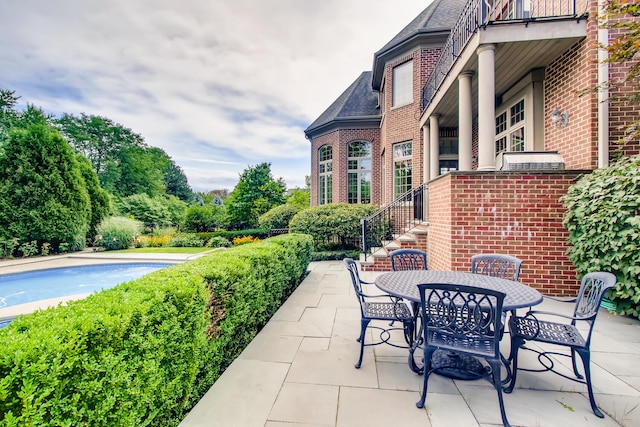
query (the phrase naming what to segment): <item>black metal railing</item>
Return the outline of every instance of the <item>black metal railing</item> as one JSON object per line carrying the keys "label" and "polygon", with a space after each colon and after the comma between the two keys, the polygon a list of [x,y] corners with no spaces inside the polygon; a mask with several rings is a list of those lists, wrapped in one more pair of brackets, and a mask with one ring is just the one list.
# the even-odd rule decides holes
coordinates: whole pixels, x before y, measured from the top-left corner
{"label": "black metal railing", "polygon": [[588,0],[470,0],[464,8],[458,20],[452,29],[449,38],[442,49],[442,53],[429,76],[422,91],[422,108],[423,112],[430,104],[438,90],[471,38],[479,28],[483,28],[492,23],[514,21],[532,21],[537,19],[577,17],[587,12]]}
{"label": "black metal railing", "polygon": [[427,187],[425,183],[420,186],[412,189],[400,196],[392,202],[361,221],[362,227],[362,249],[366,260],[373,248],[383,247],[383,242],[393,240],[394,236],[402,234],[408,229],[414,227],[426,219],[426,212],[425,203],[427,199]]}

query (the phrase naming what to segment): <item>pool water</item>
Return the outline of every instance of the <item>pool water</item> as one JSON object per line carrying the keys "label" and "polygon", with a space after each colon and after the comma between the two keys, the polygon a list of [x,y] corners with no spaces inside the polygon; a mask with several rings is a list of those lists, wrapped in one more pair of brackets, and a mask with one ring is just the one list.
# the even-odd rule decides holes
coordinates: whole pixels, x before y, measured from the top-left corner
{"label": "pool water", "polygon": [[59,268],[4,275],[0,275],[0,309],[16,305],[47,299],[80,294],[87,294],[113,287],[117,285],[140,277],[156,270],[172,265],[168,263],[132,263],[127,264],[109,264]]}

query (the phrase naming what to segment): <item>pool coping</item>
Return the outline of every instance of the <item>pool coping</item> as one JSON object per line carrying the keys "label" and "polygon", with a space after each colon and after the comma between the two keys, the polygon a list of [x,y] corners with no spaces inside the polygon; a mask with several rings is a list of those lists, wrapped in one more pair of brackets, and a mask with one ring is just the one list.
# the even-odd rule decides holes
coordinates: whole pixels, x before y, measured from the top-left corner
{"label": "pool coping", "polygon": [[[56,268],[111,264],[138,263],[142,262],[149,263],[155,262],[164,263],[181,263],[205,255],[211,251],[207,251],[196,254],[154,253],[134,253],[128,254],[124,253],[92,252],[82,252],[70,254],[7,260],[0,260],[0,275],[19,273]],[[48,299],[16,305],[0,309],[0,321],[11,320],[18,316],[32,313],[36,311],[65,304],[70,301],[86,298],[90,294],[86,293]]]}

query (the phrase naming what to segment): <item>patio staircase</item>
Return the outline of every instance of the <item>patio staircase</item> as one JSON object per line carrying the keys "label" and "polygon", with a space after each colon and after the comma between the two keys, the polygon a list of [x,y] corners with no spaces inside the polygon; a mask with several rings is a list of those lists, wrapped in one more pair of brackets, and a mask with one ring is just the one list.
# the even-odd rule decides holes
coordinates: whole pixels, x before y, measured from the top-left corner
{"label": "patio staircase", "polygon": [[402,248],[413,248],[427,251],[428,223],[426,215],[427,186],[424,184],[416,188],[410,190],[362,221],[362,242],[363,253],[360,258],[361,268],[365,271],[391,271],[391,266],[389,255],[392,251]]}

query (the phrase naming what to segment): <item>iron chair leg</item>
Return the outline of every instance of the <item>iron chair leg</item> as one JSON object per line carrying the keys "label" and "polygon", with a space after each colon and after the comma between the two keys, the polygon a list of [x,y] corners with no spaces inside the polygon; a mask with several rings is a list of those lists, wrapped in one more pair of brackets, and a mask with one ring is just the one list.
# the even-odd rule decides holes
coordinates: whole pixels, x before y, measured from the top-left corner
{"label": "iron chair leg", "polygon": [[509,382],[507,386],[503,389],[505,393],[511,393],[515,386],[518,368],[518,352],[519,348],[523,345],[525,341],[519,338],[512,338],[511,343],[511,353],[508,359],[512,362],[511,373],[511,377]]}
{"label": "iron chair leg", "polygon": [[502,385],[501,381],[500,374],[501,361],[493,361],[491,362],[487,361],[491,368],[491,380],[493,385],[497,392],[501,415],[504,427],[511,427],[506,415],[502,391]]}
{"label": "iron chair leg", "polygon": [[427,395],[427,390],[428,378],[432,371],[431,366],[431,360],[432,356],[435,351],[435,348],[427,350],[424,351],[423,384],[421,398],[415,405],[419,408],[423,408],[424,406]]}
{"label": "iron chair leg", "polygon": [[359,337],[356,342],[360,342],[360,352],[358,361],[355,365],[355,368],[359,369],[361,366],[363,355],[365,343],[365,335],[367,327],[370,322],[370,319],[362,319],[361,322],[361,332]]}
{"label": "iron chair leg", "polygon": [[604,414],[600,411],[596,404],[593,392],[591,380],[590,365],[590,354],[588,350],[575,349],[580,356],[582,360],[586,379],[586,383],[588,391],[589,398],[592,409],[595,415],[600,418],[604,418]]}

